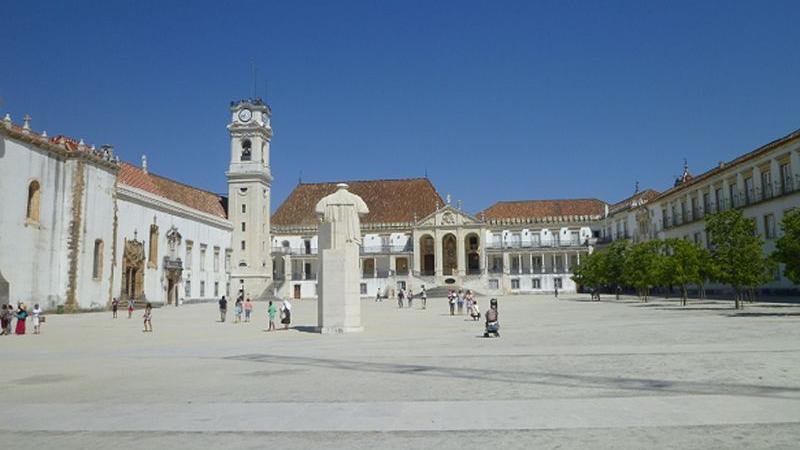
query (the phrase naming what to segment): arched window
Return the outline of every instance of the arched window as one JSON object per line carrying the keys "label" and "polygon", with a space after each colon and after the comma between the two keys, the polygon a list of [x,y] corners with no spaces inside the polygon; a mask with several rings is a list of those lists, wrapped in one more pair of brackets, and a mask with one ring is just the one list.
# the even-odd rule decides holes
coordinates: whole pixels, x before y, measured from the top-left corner
{"label": "arched window", "polygon": [[34,180],[29,183],[28,191],[26,217],[28,221],[38,223],[40,219],[40,199],[41,193],[39,181]]}
{"label": "arched window", "polygon": [[97,239],[94,244],[93,263],[93,278],[97,280],[101,279],[102,275],[103,263],[103,242],[101,239]]}
{"label": "arched window", "polygon": [[242,147],[241,157],[241,161],[250,161],[252,158],[252,145],[250,140],[246,139],[244,140],[243,140],[241,145]]}

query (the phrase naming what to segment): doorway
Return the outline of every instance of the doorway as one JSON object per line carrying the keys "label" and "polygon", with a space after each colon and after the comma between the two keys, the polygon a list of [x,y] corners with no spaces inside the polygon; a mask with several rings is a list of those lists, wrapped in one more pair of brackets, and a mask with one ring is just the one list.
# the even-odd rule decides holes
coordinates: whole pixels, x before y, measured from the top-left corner
{"label": "doorway", "polygon": [[293,298],[299,300],[301,297],[301,285],[299,284],[294,284],[293,287],[294,291],[293,292]]}

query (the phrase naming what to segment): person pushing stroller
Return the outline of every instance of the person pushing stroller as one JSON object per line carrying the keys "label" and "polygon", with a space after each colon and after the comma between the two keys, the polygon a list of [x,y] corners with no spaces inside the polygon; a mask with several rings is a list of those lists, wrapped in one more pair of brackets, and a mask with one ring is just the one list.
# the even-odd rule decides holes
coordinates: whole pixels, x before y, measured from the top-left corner
{"label": "person pushing stroller", "polygon": [[489,337],[493,334],[495,337],[499,337],[499,319],[497,299],[493,297],[490,301],[490,305],[489,309],[485,313],[486,326],[485,330],[484,337]]}

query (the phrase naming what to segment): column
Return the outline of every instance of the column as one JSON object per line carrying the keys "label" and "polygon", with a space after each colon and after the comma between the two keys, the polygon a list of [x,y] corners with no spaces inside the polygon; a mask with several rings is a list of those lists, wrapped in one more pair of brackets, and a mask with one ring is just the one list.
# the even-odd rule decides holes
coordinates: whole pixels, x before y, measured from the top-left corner
{"label": "column", "polygon": [[435,266],[435,276],[443,276],[444,273],[443,268],[444,267],[443,262],[442,237],[440,233],[436,232],[434,236],[434,244]]}
{"label": "column", "polygon": [[533,259],[534,261],[533,254],[531,253],[528,254],[529,259],[530,265],[529,264],[531,274],[535,273],[534,272],[534,268]]}
{"label": "column", "polygon": [[764,194],[763,189],[761,185],[761,169],[757,166],[753,166],[752,182],[754,191],[752,195],[751,201],[759,201],[764,198]]}
{"label": "column", "polygon": [[413,243],[413,254],[412,261],[408,261],[412,266],[410,269],[412,273],[417,272],[415,273],[421,274],[422,268],[421,253],[420,242],[420,237],[415,234],[412,234]]}
{"label": "column", "polygon": [[564,257],[564,264],[563,269],[564,267],[564,273],[569,273],[569,266],[568,253],[565,253],[563,257]]}
{"label": "column", "polygon": [[521,253],[517,255],[518,263],[518,274],[522,274],[522,255]]}
{"label": "column", "polygon": [[541,273],[545,273],[545,265],[546,267],[545,258],[546,256],[543,252],[541,255],[541,262],[542,262],[540,270]]}
{"label": "column", "polygon": [[796,190],[800,188],[797,184],[800,180],[800,151],[796,150],[790,153],[790,159],[791,171],[794,175],[793,183]]}
{"label": "column", "polygon": [[481,229],[479,233],[479,246],[478,250],[479,254],[479,268],[482,275],[486,273],[486,257],[487,259],[486,250],[485,240],[486,230]]}
{"label": "column", "polygon": [[505,274],[509,274],[510,268],[510,262],[509,253],[508,253],[504,251],[502,254],[503,264],[503,273]]}
{"label": "column", "polygon": [[456,274],[461,277],[464,277],[466,274],[466,256],[465,241],[464,237],[461,232],[458,231],[455,233],[457,241],[457,270]]}
{"label": "column", "polygon": [[390,254],[389,257],[389,268],[390,276],[396,275],[396,256]]}

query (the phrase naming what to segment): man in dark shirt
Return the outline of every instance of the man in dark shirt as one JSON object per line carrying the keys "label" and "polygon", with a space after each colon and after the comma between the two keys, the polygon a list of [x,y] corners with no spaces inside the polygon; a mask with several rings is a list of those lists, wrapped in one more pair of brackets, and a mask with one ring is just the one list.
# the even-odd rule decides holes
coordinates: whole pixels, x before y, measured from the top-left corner
{"label": "man in dark shirt", "polygon": [[486,330],[483,337],[489,337],[492,333],[499,338],[499,316],[498,309],[497,300],[493,298],[490,302],[490,308],[486,312],[485,316],[486,320]]}
{"label": "man in dark shirt", "polygon": [[225,297],[226,296],[222,296],[219,302],[220,322],[225,322],[226,315],[227,309],[227,301]]}

